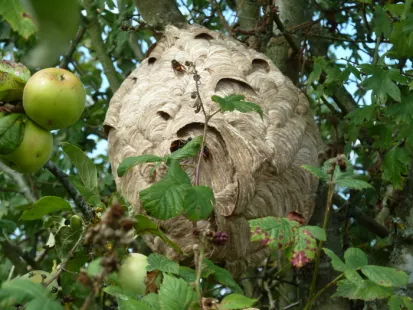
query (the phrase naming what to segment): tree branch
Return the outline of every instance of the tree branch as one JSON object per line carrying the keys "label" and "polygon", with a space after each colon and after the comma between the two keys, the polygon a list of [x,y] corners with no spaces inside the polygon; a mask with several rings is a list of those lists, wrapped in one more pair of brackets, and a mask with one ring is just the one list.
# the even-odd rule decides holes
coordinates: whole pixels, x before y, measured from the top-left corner
{"label": "tree branch", "polygon": [[109,82],[110,87],[113,93],[120,87],[120,81],[118,75],[114,66],[111,58],[108,54],[103,40],[101,36],[102,33],[100,25],[98,20],[98,16],[94,7],[93,0],[84,0],[83,2],[86,10],[89,21],[89,26],[88,24],[87,30],[89,34],[93,44],[93,46],[99,60],[100,60],[103,67],[103,70]]}
{"label": "tree branch", "polygon": [[23,177],[23,175],[15,171],[2,162],[0,160],[0,170],[4,171],[8,176],[12,178],[19,187],[21,191],[21,192],[28,201],[30,203],[32,203],[36,201],[36,199]]}
{"label": "tree branch", "polygon": [[85,26],[81,24],[75,37],[72,41],[70,45],[69,51],[64,55],[62,60],[59,65],[60,69],[61,68],[67,69],[69,63],[72,57],[74,52],[75,52],[78,45],[82,39],[86,31],[86,27]]}
{"label": "tree branch", "polygon": [[162,31],[166,25],[170,24],[178,26],[181,26],[182,24],[186,24],[186,20],[179,10],[175,0],[159,0],[155,1],[151,0],[136,0],[135,3],[138,10],[140,14],[145,21],[148,25],[156,30]]}
{"label": "tree branch", "polygon": [[93,218],[94,214],[93,210],[89,206],[83,198],[78,191],[71,183],[68,178],[68,175],[58,168],[54,163],[49,160],[44,167],[47,169],[56,177],[66,190],[82,213],[86,220],[88,221]]}

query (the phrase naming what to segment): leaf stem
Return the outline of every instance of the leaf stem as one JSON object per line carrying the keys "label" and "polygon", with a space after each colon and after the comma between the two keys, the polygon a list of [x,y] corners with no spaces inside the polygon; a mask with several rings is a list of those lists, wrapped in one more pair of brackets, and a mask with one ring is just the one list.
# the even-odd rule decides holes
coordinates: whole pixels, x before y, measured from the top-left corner
{"label": "leaf stem", "polygon": [[202,241],[199,244],[199,252],[198,257],[196,261],[196,274],[195,287],[198,299],[201,304],[202,301],[202,297],[200,283],[202,271],[202,265],[205,253],[204,245]]}
{"label": "leaf stem", "polygon": [[57,279],[64,269],[66,265],[73,256],[77,248],[80,244],[86,231],[86,228],[82,233],[78,240],[75,244],[71,249],[68,254],[66,258],[59,266],[57,270],[44,284],[45,288],[46,287],[55,280]]}
{"label": "leaf stem", "polygon": [[[326,204],[326,208],[324,216],[323,226],[322,227],[325,232],[327,225],[330,211],[332,204],[332,200],[335,189],[335,184],[333,180],[334,170],[333,171],[332,176],[329,185]],[[313,296],[316,286],[317,279],[318,275],[320,259],[320,256],[323,244],[323,241],[320,240],[318,244],[318,245],[316,253],[315,263],[312,281],[310,289],[309,297]]]}
{"label": "leaf stem", "polygon": [[340,275],[330,282],[315,295],[309,299],[304,309],[305,310],[309,310],[312,303],[317,299],[329,288],[344,276],[344,273],[340,274]]}

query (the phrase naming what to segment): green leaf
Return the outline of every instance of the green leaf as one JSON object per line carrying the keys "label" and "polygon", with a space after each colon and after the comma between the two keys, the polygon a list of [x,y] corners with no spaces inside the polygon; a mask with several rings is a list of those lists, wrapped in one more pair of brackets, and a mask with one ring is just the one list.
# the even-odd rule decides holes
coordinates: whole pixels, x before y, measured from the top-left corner
{"label": "green leaf", "polygon": [[290,261],[293,266],[298,268],[302,267],[313,260],[315,256],[317,245],[316,240],[308,230],[300,228],[296,235],[295,242],[292,253]]}
{"label": "green leaf", "polygon": [[167,156],[168,160],[169,158],[175,160],[181,160],[186,158],[190,158],[195,156],[199,153],[202,142],[202,136],[198,136],[187,143],[181,148],[180,148],[169,155]]}
{"label": "green leaf", "polygon": [[374,116],[377,106],[373,104],[372,105],[360,107],[355,109],[348,114],[346,116],[346,120],[347,119],[352,123],[355,125],[359,125],[364,123],[364,121],[370,122]]}
{"label": "green leaf", "polygon": [[207,219],[212,211],[214,207],[215,203],[215,198],[212,189],[206,186],[192,186],[186,190],[186,193],[184,201],[184,212],[187,218],[194,221],[202,219]]}
{"label": "green leaf", "polygon": [[375,13],[373,19],[373,29],[376,35],[376,37],[381,37],[383,34],[386,39],[390,36],[391,30],[391,25],[386,13],[386,12],[381,6],[377,5],[375,8]]}
{"label": "green leaf", "polygon": [[24,9],[20,1],[14,0],[0,0],[0,15],[10,24],[13,29],[17,32],[25,39],[27,39],[36,32],[36,27],[32,19]]}
{"label": "green leaf", "polygon": [[360,190],[369,188],[373,188],[373,186],[367,182],[357,179],[349,177],[347,178],[339,179],[335,181],[335,184],[338,186],[345,187],[351,189]]}
{"label": "green leaf", "polygon": [[85,187],[90,190],[93,190],[97,188],[97,170],[95,165],[91,159],[79,148],[69,143],[64,142],[61,144],[65,153],[67,154],[78,171],[78,173]]}
{"label": "green leaf", "polygon": [[3,229],[9,232],[13,232],[17,227],[16,223],[15,223],[12,221],[1,219],[0,220],[0,230]]}
{"label": "green leaf", "polygon": [[307,231],[311,233],[312,236],[318,240],[325,241],[327,240],[326,234],[324,229],[320,227],[316,226],[303,226],[299,228],[299,232],[303,231]]}
{"label": "green leaf", "polygon": [[159,298],[161,309],[166,310],[183,310],[190,309],[191,305],[196,301],[196,295],[192,287],[187,284],[184,280],[176,278],[167,274],[164,274],[163,282],[159,290]]}
{"label": "green leaf", "polygon": [[311,173],[318,178],[323,180],[327,180],[329,177],[329,175],[320,168],[309,165],[303,165],[300,167],[306,170]]}
{"label": "green leaf", "polygon": [[346,279],[357,285],[361,285],[363,280],[363,279],[360,274],[356,270],[352,269],[346,269],[344,272]]}
{"label": "green leaf", "polygon": [[344,256],[345,262],[348,267],[352,269],[358,269],[367,265],[368,263],[367,255],[361,250],[357,248],[350,248],[345,251]]}
{"label": "green leaf", "polygon": [[95,277],[99,275],[103,270],[103,268],[101,264],[101,259],[103,258],[97,258],[89,263],[87,267],[87,274],[92,277]]}
{"label": "green leaf", "polygon": [[354,300],[355,299],[359,299],[369,301],[367,300],[381,299],[389,297],[393,292],[388,288],[378,285],[371,281],[367,280],[363,281],[358,285],[348,280],[341,280],[337,282],[337,292],[331,297],[343,297]]}
{"label": "green leaf", "polygon": [[[26,305],[26,309],[31,310],[44,310],[48,309],[53,310],[62,310],[63,308],[60,304],[52,300],[50,293],[43,285],[28,280],[20,279],[13,279],[15,280],[3,282],[0,292],[0,306],[5,307],[12,306],[16,304],[22,304],[29,303]],[[44,308],[45,304],[48,308]]]}
{"label": "green leaf", "polygon": [[314,64],[313,66],[313,70],[310,74],[307,81],[307,85],[311,85],[313,82],[318,81],[324,69],[328,64],[324,58],[325,57],[313,57]]}
{"label": "green leaf", "polygon": [[125,297],[121,295],[117,295],[118,309],[121,310],[152,310],[154,309],[142,301],[130,298],[131,297]]}
{"label": "green leaf", "polygon": [[408,281],[408,275],[403,271],[392,268],[372,265],[368,265],[361,268],[362,273],[372,281],[382,286],[391,287],[398,287],[402,286],[407,285]]}
{"label": "green leaf", "polygon": [[137,215],[135,218],[137,221],[135,225],[135,229],[137,234],[139,235],[146,234],[151,234],[155,235],[159,237],[166,243],[170,246],[178,253],[183,254],[182,250],[174,243],[160,230],[155,222],[154,222],[149,218],[143,215]]}
{"label": "green leaf", "polygon": [[241,95],[231,95],[223,98],[215,95],[210,98],[215,102],[218,103],[219,106],[222,112],[231,111],[237,110],[244,113],[246,112],[250,112],[254,111],[257,112],[263,119],[263,112],[261,108],[256,104],[251,102],[245,101],[244,102],[245,96]]}
{"label": "green leaf", "polygon": [[203,269],[202,273],[210,274],[216,281],[234,290],[234,292],[238,293],[242,293],[242,290],[239,285],[235,281],[230,273],[225,269],[215,265],[213,262],[208,259],[205,258],[203,262]]}
{"label": "green leaf", "polygon": [[256,301],[256,299],[251,299],[242,295],[238,294],[230,294],[226,296],[225,296],[221,302],[219,308],[220,309],[241,309],[253,306],[253,305]]}
{"label": "green leaf", "polygon": [[9,154],[15,150],[21,143],[24,136],[25,122],[27,118],[22,114],[15,113],[6,115],[0,112],[0,155],[5,155]]}
{"label": "green leaf", "polygon": [[117,172],[118,176],[121,177],[130,169],[136,166],[137,165],[144,163],[153,162],[161,162],[163,159],[161,157],[149,154],[145,155],[142,155],[134,157],[130,157],[126,158],[122,161],[118,167]]}
{"label": "green leaf", "polygon": [[260,241],[262,245],[267,245],[271,248],[281,250],[289,246],[295,242],[296,232],[300,225],[295,221],[291,221],[285,218],[267,217],[263,218],[255,219],[249,221],[250,229],[252,234],[251,237],[251,241]]}
{"label": "green leaf", "polygon": [[34,220],[41,219],[45,215],[54,212],[64,210],[72,210],[70,204],[65,200],[59,197],[51,196],[45,196],[40,199],[28,207],[23,213],[21,217],[22,220]]}
{"label": "green leaf", "polygon": [[335,271],[344,272],[346,269],[347,268],[344,262],[332,251],[326,248],[323,248],[323,249],[327,256],[329,256],[331,260],[332,265]]}
{"label": "green leaf", "polygon": [[402,309],[413,310],[413,302],[411,298],[406,296],[404,296],[392,295],[389,299],[388,305],[389,305],[390,310],[398,310]]}
{"label": "green leaf", "polygon": [[155,310],[160,309],[159,298],[158,294],[150,293],[141,298],[141,300],[151,307],[151,308]]}
{"label": "green leaf", "polygon": [[[413,95],[409,95],[407,96],[403,96],[401,102],[399,103],[395,103],[390,106],[385,110],[385,114],[388,116],[392,117],[396,123],[397,124],[409,124],[413,123]],[[413,83],[412,81],[412,85],[413,87]]]}
{"label": "green leaf", "polygon": [[175,274],[179,274],[179,264],[173,261],[167,257],[163,255],[153,253],[148,256],[148,264],[146,268],[147,271],[159,270],[163,272],[171,273]]}
{"label": "green leaf", "polygon": [[372,90],[372,101],[375,102],[377,101],[378,104],[384,104],[387,100],[388,95],[396,101],[401,102],[401,93],[399,88],[392,80],[389,75],[389,72],[379,67],[374,68],[374,72],[371,76],[364,80],[362,84],[366,90]]}
{"label": "green leaf", "polygon": [[68,257],[68,255],[70,251],[79,239],[82,233],[82,230],[74,230],[69,226],[62,226],[55,236],[56,248],[56,253],[58,257],[62,260],[63,260]]}
{"label": "green leaf", "polygon": [[3,59],[0,63],[0,101],[7,102],[11,102],[19,100],[22,100],[24,86],[30,77],[30,71],[22,64],[9,61]]}
{"label": "green leaf", "polygon": [[383,174],[382,176],[384,180],[388,181],[392,184],[395,189],[402,189],[402,186],[404,178],[401,176],[407,174],[407,166],[410,159],[408,151],[404,148],[398,147],[394,147],[389,151],[385,154],[382,168],[383,170]]}
{"label": "green leaf", "polygon": [[196,281],[196,277],[195,270],[191,268],[184,266],[179,266],[179,275],[188,283],[192,283]]}
{"label": "green leaf", "polygon": [[160,181],[145,189],[140,192],[140,198],[144,208],[148,213],[150,215],[158,219],[162,219],[164,220],[172,218],[181,214],[184,209],[184,198],[187,190],[191,185],[189,177],[181,168],[178,161],[172,161],[172,162],[165,177]]}

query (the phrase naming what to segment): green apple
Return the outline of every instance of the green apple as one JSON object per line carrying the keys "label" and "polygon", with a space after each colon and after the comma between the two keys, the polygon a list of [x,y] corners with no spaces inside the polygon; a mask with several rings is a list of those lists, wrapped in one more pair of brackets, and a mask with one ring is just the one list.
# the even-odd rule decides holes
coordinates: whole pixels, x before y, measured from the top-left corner
{"label": "green apple", "polygon": [[[36,283],[44,284],[48,282],[52,275],[48,272],[40,270],[34,270],[20,277],[20,279],[26,279]],[[47,287],[51,293],[56,294],[57,294],[59,287],[59,286],[56,279],[50,283]]]}
{"label": "green apple", "polygon": [[9,154],[0,156],[1,159],[12,168],[17,171],[24,173],[31,173],[36,171],[43,167],[51,155],[53,147],[53,138],[51,133],[42,128],[32,121],[28,119],[25,127],[23,139],[19,146],[14,151]]}
{"label": "green apple", "polygon": [[80,117],[84,109],[85,105],[86,94],[83,86],[80,80],[72,73],[66,70],[59,68],[49,68],[38,71],[28,81],[23,92],[23,106],[27,115],[34,121],[42,127],[49,130],[65,128],[74,124]]}
{"label": "green apple", "polygon": [[81,218],[77,215],[73,215],[70,219],[70,226],[73,231],[81,230],[83,227],[83,223]]}
{"label": "green apple", "polygon": [[148,264],[148,258],[144,254],[133,253],[128,255],[122,264],[119,270],[118,278],[121,287],[126,290],[134,293],[138,295],[144,295],[146,290],[145,280],[147,273],[146,267]]}

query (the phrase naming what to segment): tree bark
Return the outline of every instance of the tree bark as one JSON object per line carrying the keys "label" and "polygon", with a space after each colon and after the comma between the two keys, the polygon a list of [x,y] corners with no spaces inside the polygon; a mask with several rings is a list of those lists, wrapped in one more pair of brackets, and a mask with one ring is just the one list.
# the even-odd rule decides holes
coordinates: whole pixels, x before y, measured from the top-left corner
{"label": "tree bark", "polygon": [[179,10],[176,1],[172,0],[161,0],[157,1],[151,0],[136,0],[136,6],[140,14],[147,24],[151,27],[156,30],[162,31],[166,25],[171,24],[178,26],[186,23],[186,19]]}

